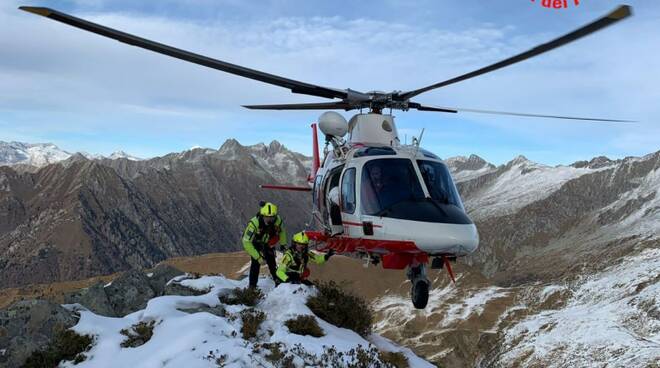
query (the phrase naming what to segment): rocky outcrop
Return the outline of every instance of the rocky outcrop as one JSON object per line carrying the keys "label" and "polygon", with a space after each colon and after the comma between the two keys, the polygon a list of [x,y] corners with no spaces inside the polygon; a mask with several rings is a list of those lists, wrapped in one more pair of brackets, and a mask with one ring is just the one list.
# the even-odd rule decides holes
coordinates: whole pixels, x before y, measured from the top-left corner
{"label": "rocky outcrop", "polygon": [[169,284],[170,280],[185,273],[169,265],[162,264],[145,274],[139,270],[131,270],[123,273],[106,285],[98,283],[86,288],[64,294],[64,302],[68,304],[78,304],[99,315],[114,317],[123,316],[145,308],[149,299],[158,296],[174,294],[169,285],[178,285],[177,291],[193,293],[196,291],[174,283]]}
{"label": "rocky outcrop", "polygon": [[82,305],[94,313],[105,316],[116,317],[117,315],[107,296],[103,283],[97,283],[89,287],[69,292],[64,295],[64,302],[68,304],[73,304],[77,303]]}
{"label": "rocky outcrop", "polygon": [[56,332],[72,327],[77,321],[75,314],[52,302],[43,300],[25,300],[13,304],[4,310],[0,310],[0,367],[19,367],[33,351],[44,348]]}

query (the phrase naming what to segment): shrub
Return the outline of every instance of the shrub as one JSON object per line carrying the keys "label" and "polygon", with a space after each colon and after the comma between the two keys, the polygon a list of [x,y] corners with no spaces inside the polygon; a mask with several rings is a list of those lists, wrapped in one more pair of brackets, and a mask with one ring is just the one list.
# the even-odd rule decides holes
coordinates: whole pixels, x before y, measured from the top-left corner
{"label": "shrub", "polygon": [[128,338],[121,343],[121,347],[125,348],[128,347],[137,347],[143,345],[149,341],[153,335],[153,330],[155,321],[147,322],[141,322],[133,326],[129,329],[122,329],[120,333]]}
{"label": "shrub", "polygon": [[71,330],[65,330],[56,334],[53,339],[44,350],[35,351],[29,356],[23,366],[25,368],[33,368],[54,367],[58,366],[60,362],[64,360],[68,361],[73,360],[75,365],[87,359],[84,353],[89,351],[93,342],[93,337],[89,335],[80,335]]}
{"label": "shrub", "polygon": [[365,300],[344,290],[334,281],[322,282],[317,285],[318,293],[316,296],[309,298],[307,305],[316,315],[326,321],[339,327],[351,329],[360,335],[365,337],[371,333],[373,320],[373,312]]}
{"label": "shrub", "polygon": [[286,350],[283,350],[282,343],[265,343],[258,346],[269,351],[269,353],[264,358],[273,365],[280,368],[295,368],[295,365],[293,364],[294,356],[286,356]]}
{"label": "shrub", "polygon": [[235,305],[240,304],[253,307],[257,305],[259,301],[263,298],[263,294],[260,289],[254,288],[248,288],[250,287],[242,289],[240,288],[235,288],[230,294],[221,296],[220,301],[226,304]]}
{"label": "shrub", "polygon": [[409,367],[408,359],[403,353],[399,352],[385,352],[381,351],[379,354],[379,358],[385,365],[397,368],[405,368]]}
{"label": "shrub", "polygon": [[285,324],[291,333],[302,335],[307,335],[315,337],[321,337],[325,335],[324,331],[320,327],[315,317],[307,315],[307,316],[300,315],[296,318],[287,320]]}
{"label": "shrub", "polygon": [[259,328],[261,324],[265,319],[265,315],[263,312],[250,308],[251,309],[246,309],[240,312],[242,323],[241,332],[245,340],[256,337]]}

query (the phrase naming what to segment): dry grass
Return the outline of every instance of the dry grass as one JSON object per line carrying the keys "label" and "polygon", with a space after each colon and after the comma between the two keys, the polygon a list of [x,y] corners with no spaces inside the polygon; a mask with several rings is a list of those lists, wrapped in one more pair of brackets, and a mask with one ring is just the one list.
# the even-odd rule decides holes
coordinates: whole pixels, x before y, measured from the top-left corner
{"label": "dry grass", "polygon": [[130,347],[134,348],[143,345],[149,341],[153,335],[153,329],[156,321],[151,321],[149,322],[141,322],[133,326],[129,329],[123,329],[119,332],[123,335],[127,337],[121,344],[122,348]]}
{"label": "dry grass", "polygon": [[[60,303],[64,302],[63,297],[66,293],[91,286],[99,282],[107,283],[113,280],[120,275],[120,272],[108,275],[97,276],[87,279],[57,282],[46,284],[37,284],[21,287],[0,289],[0,308],[4,308],[17,301],[28,299],[45,299]],[[216,253],[191,257],[178,257],[169,259],[162,262],[171,265],[185,272],[203,274],[217,274],[221,273],[228,278],[236,278],[240,276],[237,272],[250,261],[249,256],[243,251],[239,252],[227,253]]]}
{"label": "dry grass", "polygon": [[382,350],[379,354],[379,358],[381,362],[382,362],[388,366],[398,368],[409,368],[409,363],[407,357],[403,353],[399,352],[384,352]]}
{"label": "dry grass", "polygon": [[219,299],[223,303],[231,305],[243,305],[252,307],[256,306],[259,302],[264,296],[263,292],[259,289],[255,288],[251,288],[235,288],[230,294],[221,296]]}
{"label": "dry grass", "polygon": [[261,324],[265,319],[266,315],[262,312],[251,308],[241,311],[240,315],[242,322],[241,332],[244,337],[242,338],[247,340],[256,337],[258,331]]}
{"label": "dry grass", "polygon": [[324,331],[322,330],[314,316],[306,315],[300,315],[294,319],[290,319],[284,322],[291,333],[302,335],[307,335],[315,337],[321,337],[325,335]]}
{"label": "dry grass", "polygon": [[28,358],[22,367],[27,368],[57,367],[61,361],[72,361],[77,364],[85,360],[87,356],[83,353],[90,350],[93,342],[93,337],[88,335],[80,335],[71,330],[65,330],[56,334],[52,341],[48,345],[45,349],[33,352]]}
{"label": "dry grass", "polygon": [[371,333],[374,316],[374,312],[365,300],[345,290],[335,282],[331,281],[330,282],[320,283],[317,286],[319,293],[315,296],[308,299],[307,305],[316,316],[336,326],[350,329],[364,337]]}

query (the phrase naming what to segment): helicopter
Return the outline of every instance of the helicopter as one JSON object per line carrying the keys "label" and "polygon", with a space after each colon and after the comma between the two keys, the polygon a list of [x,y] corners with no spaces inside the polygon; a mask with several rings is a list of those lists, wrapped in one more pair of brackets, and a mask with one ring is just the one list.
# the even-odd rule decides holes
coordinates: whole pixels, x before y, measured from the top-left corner
{"label": "helicopter", "polygon": [[[19,9],[124,43],[221,71],[288,89],[293,93],[325,98],[333,101],[288,104],[244,105],[248,109],[271,110],[329,110],[360,111],[348,121],[336,111],[325,111],[312,126],[313,160],[307,186],[261,185],[262,188],[312,192],[312,223],[306,233],[320,250],[334,249],[338,253],[365,257],[366,265],[380,263],[386,269],[407,269],[406,274],[411,283],[411,299],[415,308],[422,309],[427,306],[431,284],[426,271],[429,260],[433,269],[445,268],[454,283],[455,279],[451,266],[456,259],[473,253],[479,245],[479,235],[475,224],[469,217],[447,166],[438,156],[420,146],[423,134],[413,139],[412,144],[402,143],[391,110],[414,110],[445,113],[467,112],[545,118],[608,122],[630,122],[625,120],[482,110],[426,105],[410,100],[426,92],[470,79],[534,57],[570,43],[629,17],[632,13],[631,6],[621,5],[609,13],[569,33],[504,60],[456,77],[413,90],[389,92],[331,88],[287,78],[208,57],[146,39],[76,17],[50,8],[23,6]],[[325,135],[324,157],[321,163],[317,129]]]}

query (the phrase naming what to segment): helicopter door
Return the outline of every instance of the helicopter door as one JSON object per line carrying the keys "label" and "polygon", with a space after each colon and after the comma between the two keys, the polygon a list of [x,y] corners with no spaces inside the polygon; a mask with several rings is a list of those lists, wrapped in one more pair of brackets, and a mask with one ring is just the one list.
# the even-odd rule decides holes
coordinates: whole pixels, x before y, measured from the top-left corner
{"label": "helicopter door", "polygon": [[349,167],[343,171],[341,182],[341,198],[340,202],[341,206],[341,211],[344,234],[351,236],[362,236],[363,234],[359,217],[359,212],[357,208],[356,181],[357,180],[356,167]]}
{"label": "helicopter door", "polygon": [[340,179],[343,167],[343,166],[334,169],[329,172],[326,179],[326,183],[324,193],[326,208],[326,222],[331,230],[331,234],[338,234],[343,232],[341,213],[340,206],[339,189]]}

